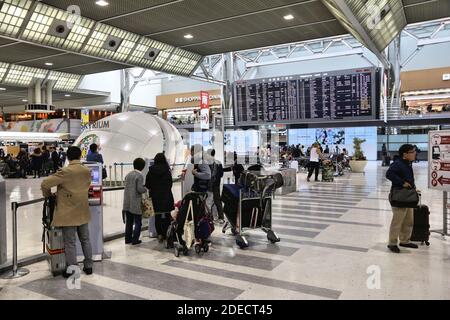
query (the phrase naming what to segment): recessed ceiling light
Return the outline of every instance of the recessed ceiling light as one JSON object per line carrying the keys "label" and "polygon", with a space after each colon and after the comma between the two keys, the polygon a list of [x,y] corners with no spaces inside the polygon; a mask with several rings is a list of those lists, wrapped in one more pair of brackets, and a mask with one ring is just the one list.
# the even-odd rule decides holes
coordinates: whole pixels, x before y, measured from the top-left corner
{"label": "recessed ceiling light", "polygon": [[65,97],[71,97],[71,95],[69,94],[65,94]]}
{"label": "recessed ceiling light", "polygon": [[28,102],[28,100],[26,99],[22,99],[22,102]]}
{"label": "recessed ceiling light", "polygon": [[189,39],[193,39],[194,38],[192,34],[186,34],[184,37],[184,38]]}
{"label": "recessed ceiling light", "polygon": [[286,20],[293,20],[294,18],[295,17],[291,14],[287,15],[285,15],[284,18]]}
{"label": "recessed ceiling light", "polygon": [[6,88],[0,87],[0,91],[6,91]]}
{"label": "recessed ceiling light", "polygon": [[45,65],[48,66],[53,66],[53,63],[51,62],[46,62]]}
{"label": "recessed ceiling light", "polygon": [[96,1],[96,4],[100,6],[108,6],[109,4],[108,2],[103,0],[98,0],[100,1]]}

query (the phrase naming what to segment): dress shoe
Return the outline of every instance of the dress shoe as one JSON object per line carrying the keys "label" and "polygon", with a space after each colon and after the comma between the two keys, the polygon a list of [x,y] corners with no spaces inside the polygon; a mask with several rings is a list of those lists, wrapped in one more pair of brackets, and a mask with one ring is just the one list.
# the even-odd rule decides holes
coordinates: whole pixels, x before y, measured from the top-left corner
{"label": "dress shoe", "polygon": [[396,253],[400,253],[400,250],[397,245],[388,245],[388,247],[392,252]]}
{"label": "dress shoe", "polygon": [[414,249],[418,249],[419,248],[418,245],[414,244],[415,243],[410,243],[404,244],[400,243],[401,248],[402,247],[405,247]]}
{"label": "dress shoe", "polygon": [[92,275],[93,271],[93,269],[91,268],[83,268],[83,272],[87,275]]}
{"label": "dress shoe", "polygon": [[138,242],[133,242],[132,245],[138,245],[142,243],[142,241],[140,240],[136,241]]}
{"label": "dress shoe", "polygon": [[67,278],[71,277],[74,273],[75,272],[69,273],[68,274],[65,270],[62,275],[63,277],[67,279]]}

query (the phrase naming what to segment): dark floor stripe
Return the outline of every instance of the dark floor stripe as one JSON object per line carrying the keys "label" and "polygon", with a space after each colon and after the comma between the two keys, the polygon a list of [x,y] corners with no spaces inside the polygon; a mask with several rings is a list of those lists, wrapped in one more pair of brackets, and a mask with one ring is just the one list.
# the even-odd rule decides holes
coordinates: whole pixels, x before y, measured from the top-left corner
{"label": "dark floor stripe", "polygon": [[71,290],[67,288],[66,279],[59,277],[58,278],[44,279],[36,280],[21,286],[21,288],[28,290],[59,300],[144,300],[143,298],[126,294],[113,290],[97,286],[81,281],[81,290]]}
{"label": "dark floor stripe", "polygon": [[[269,243],[267,238],[255,241],[250,238],[247,238],[249,242],[249,247],[244,250],[248,251],[252,251],[283,256],[290,257],[300,249],[289,247],[281,247],[277,245]],[[238,249],[234,236],[231,236],[226,238],[220,237],[212,237],[211,239],[213,248],[236,248],[237,251],[242,249]]]}
{"label": "dark floor stripe", "polygon": [[279,214],[275,214],[274,217],[274,222],[276,218],[278,218],[297,219],[310,221],[319,222],[326,222],[340,224],[357,225],[361,226],[376,227],[383,227],[383,225],[377,224],[362,223],[338,220],[322,219],[318,219],[303,217],[299,215],[298,217],[293,217],[285,215]]}
{"label": "dark floor stripe", "polygon": [[309,196],[318,196],[325,197],[330,196],[337,197],[341,199],[347,198],[353,200],[360,200],[364,199],[369,196],[367,195],[360,196],[358,195],[351,195],[347,193],[341,192],[318,192],[307,190],[300,190],[300,192],[294,193],[289,194],[289,196],[304,196],[302,195]]}
{"label": "dark floor stripe", "polygon": [[285,235],[302,237],[309,238],[314,238],[320,234],[320,232],[316,232],[304,230],[292,229],[277,227],[273,229],[278,235]]}
{"label": "dark floor stripe", "polygon": [[[276,208],[281,210],[284,209],[303,210],[313,210],[321,212],[326,211],[324,212],[328,212],[330,211],[330,207],[325,207],[318,205],[310,206],[312,205],[281,205],[273,203],[273,208]],[[350,210],[346,208],[333,208],[334,213],[335,212],[341,213],[345,213]]]}
{"label": "dark floor stripe", "polygon": [[[192,248],[190,252],[190,256],[194,259],[205,259],[209,260],[233,265],[249,267],[250,268],[262,270],[272,270],[282,263],[283,261],[259,257],[251,257],[244,255],[240,254],[236,254],[230,255],[229,252],[210,251],[207,253],[200,256],[197,255]],[[149,249],[163,252],[174,253],[173,249],[169,250],[164,248],[162,244],[159,244],[155,242],[149,242],[141,244],[141,248]]]}
{"label": "dark floor stripe", "polygon": [[310,208],[315,208],[315,207],[323,209],[331,210],[335,211],[335,209],[339,209],[346,210],[342,212],[345,212],[351,210],[349,209],[357,208],[356,204],[352,205],[348,205],[333,203],[323,203],[320,201],[310,201],[304,200],[306,201],[296,200],[290,200],[289,204],[283,201],[275,201],[272,206],[284,206],[284,204],[289,205],[293,205],[306,206]]}
{"label": "dark floor stripe", "polygon": [[279,225],[296,227],[303,228],[310,228],[315,229],[324,230],[330,225],[325,224],[315,223],[311,223],[295,221],[285,220],[279,219],[283,217],[278,216],[277,217],[272,219],[272,223],[275,224]]}
{"label": "dark floor stripe", "polygon": [[324,213],[320,211],[318,212],[312,212],[317,210],[310,210],[312,209],[307,210],[301,209],[303,210],[297,209],[281,208],[273,207],[273,213],[280,213],[278,214],[289,213],[296,214],[304,216],[313,216],[318,217],[333,218],[337,218],[335,219],[342,217],[342,214]]}
{"label": "dark floor stripe", "polygon": [[294,209],[298,208],[300,210],[305,209],[309,209],[313,210],[321,208],[322,209],[330,211],[337,212],[345,213],[351,210],[372,211],[378,212],[385,211],[391,212],[390,211],[392,210],[377,208],[367,208],[352,206],[328,205],[312,204],[309,206],[306,205],[306,203],[298,202],[300,204],[297,206],[291,205],[287,205],[275,203],[273,204],[273,208],[289,208]]}
{"label": "dark floor stripe", "polygon": [[240,295],[243,291],[235,288],[213,284],[208,282],[186,278],[180,276],[142,268],[120,263],[109,261],[105,261],[94,268],[94,272],[103,276],[157,290],[193,299],[202,300],[231,300]]}
{"label": "dark floor stripe", "polygon": [[325,201],[346,202],[344,203],[349,202],[353,204],[357,204],[358,203],[362,200],[368,198],[355,199],[345,198],[341,196],[339,198],[338,196],[334,197],[328,195],[318,196],[313,196],[306,193],[305,194],[297,195],[287,195],[275,198],[280,199],[284,200],[284,199],[288,200],[295,199],[299,199],[317,201]]}
{"label": "dark floor stripe", "polygon": [[[277,233],[280,236],[281,240],[279,243],[280,245],[283,243],[289,243],[307,245],[311,246],[327,248],[334,249],[350,251],[359,252],[368,252],[369,250],[370,249],[366,248],[351,246],[332,244],[303,240],[293,239],[284,239]],[[263,240],[265,238],[261,235],[253,234],[248,238],[252,238],[259,239]]]}
{"label": "dark floor stripe", "polygon": [[307,204],[316,205],[322,205],[335,206],[350,207],[354,207],[361,201],[353,202],[336,201],[330,200],[315,199],[311,199],[300,197],[296,197],[298,198],[290,198],[288,199],[284,198],[280,199],[280,197],[274,200],[278,203],[282,203],[285,201],[296,202],[300,204],[302,204],[309,205]]}
{"label": "dark floor stripe", "polygon": [[210,274],[223,277],[225,279],[233,279],[262,285],[277,288],[294,291],[315,296],[332,299],[338,299],[342,292],[334,290],[290,282],[262,277],[226,270],[196,265],[179,261],[171,260],[163,264],[171,267],[183,269],[206,274]]}

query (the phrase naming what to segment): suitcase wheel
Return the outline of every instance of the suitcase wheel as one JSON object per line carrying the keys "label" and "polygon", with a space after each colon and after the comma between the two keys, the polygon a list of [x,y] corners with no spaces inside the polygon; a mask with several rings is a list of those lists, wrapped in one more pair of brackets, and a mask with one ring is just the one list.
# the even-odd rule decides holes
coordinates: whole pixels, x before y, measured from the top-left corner
{"label": "suitcase wheel", "polygon": [[430,242],[426,241],[428,242],[425,242],[427,246],[430,246]]}
{"label": "suitcase wheel", "polygon": [[199,244],[195,244],[195,252],[198,254],[200,254],[201,250],[201,246]]}
{"label": "suitcase wheel", "polygon": [[174,253],[175,257],[179,257],[180,253],[178,247],[175,246],[174,251]]}

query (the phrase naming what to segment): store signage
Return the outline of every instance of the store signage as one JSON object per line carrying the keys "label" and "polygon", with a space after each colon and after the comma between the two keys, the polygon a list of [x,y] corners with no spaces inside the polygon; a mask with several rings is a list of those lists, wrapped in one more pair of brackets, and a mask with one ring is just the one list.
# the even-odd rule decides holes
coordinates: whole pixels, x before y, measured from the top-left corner
{"label": "store signage", "polygon": [[[175,98],[175,102],[178,103],[197,102],[199,102],[201,98],[200,96],[193,96],[191,97],[179,97]],[[212,100],[220,100],[222,96],[218,95],[209,95],[206,91],[206,94],[208,94],[210,102]]]}
{"label": "store signage", "polygon": [[92,130],[110,129],[110,122],[108,121],[101,120],[90,124],[88,124],[87,129]]}
{"label": "store signage", "polygon": [[209,110],[210,96],[208,92],[202,91],[200,94],[201,99],[200,104],[201,111],[200,115],[201,129],[209,129]]}
{"label": "store signage", "polygon": [[433,131],[429,133],[429,187],[430,189],[450,191],[450,131]]}

